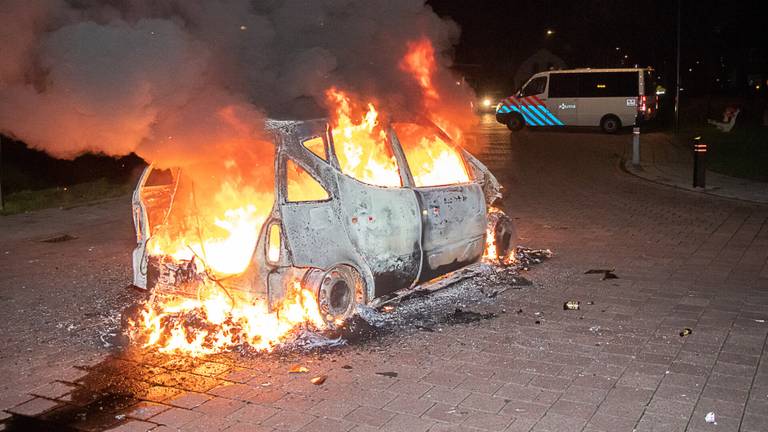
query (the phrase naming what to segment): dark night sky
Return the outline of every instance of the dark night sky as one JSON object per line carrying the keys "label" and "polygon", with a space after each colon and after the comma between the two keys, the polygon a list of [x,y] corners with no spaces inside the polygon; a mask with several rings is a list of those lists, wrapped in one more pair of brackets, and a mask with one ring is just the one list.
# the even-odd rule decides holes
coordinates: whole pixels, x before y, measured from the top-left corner
{"label": "dark night sky", "polygon": [[[477,64],[491,77],[513,74],[518,64],[542,46],[563,58],[570,67],[587,67],[618,66],[624,54],[628,55],[627,65],[653,66],[671,86],[674,74],[676,1],[578,0],[565,1],[555,0],[482,0],[478,1],[446,0],[428,0],[437,13],[451,18],[462,27],[462,36],[456,51],[456,62]],[[747,74],[766,73],[765,18],[756,1],[683,0],[682,43],[683,84],[699,91],[715,91],[729,79],[745,85]],[[554,29],[555,35],[546,37],[546,29]]]}

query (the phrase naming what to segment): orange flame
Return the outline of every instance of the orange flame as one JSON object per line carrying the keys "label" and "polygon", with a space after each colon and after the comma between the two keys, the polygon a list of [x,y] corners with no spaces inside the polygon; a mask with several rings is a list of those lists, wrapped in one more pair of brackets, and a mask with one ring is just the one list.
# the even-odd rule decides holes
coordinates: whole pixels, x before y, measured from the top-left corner
{"label": "orange flame", "polygon": [[[331,88],[326,93],[333,115],[333,124],[332,133],[339,162],[342,172],[366,183],[380,186],[397,187],[402,185],[397,161],[393,153],[387,132],[382,128],[378,121],[379,114],[373,103],[366,103],[367,110],[359,118],[353,119],[352,108],[353,104],[349,95],[335,88]],[[470,178],[460,150],[442,139],[436,132],[425,127],[409,123],[395,123],[394,127],[417,187],[434,186],[469,182]]]}
{"label": "orange flame", "polygon": [[[482,258],[483,261],[487,263],[507,265],[513,265],[517,260],[514,248],[511,248],[506,255],[501,255],[496,242],[496,234],[492,228],[488,227],[486,231],[486,240],[484,252]],[[503,211],[494,207],[489,207],[488,210],[489,219],[493,219],[494,213],[503,213]]]}
{"label": "orange flame", "polygon": [[391,148],[387,143],[387,133],[380,125],[378,120],[379,114],[372,102],[368,103],[366,112],[359,119],[353,119],[351,98],[345,93],[333,87],[326,91],[326,98],[332,110],[333,128],[332,133],[337,156],[342,172],[368,184],[390,187],[398,187],[402,184],[396,160]]}
{"label": "orange flame", "polygon": [[[260,229],[272,208],[274,200],[272,191],[258,191],[252,186],[244,185],[241,179],[234,178],[224,182],[212,197],[203,196],[194,197],[194,201],[200,201],[200,205],[189,204],[190,208],[172,209],[165,224],[157,227],[157,231],[149,240],[147,245],[149,254],[157,256],[172,256],[176,261],[189,260],[195,257],[202,261],[208,269],[221,276],[243,273],[248,266],[257,243]],[[177,205],[185,205],[178,201]],[[182,183],[181,188],[187,187]]]}
{"label": "orange flame", "polygon": [[400,64],[400,68],[411,75],[421,87],[424,107],[427,117],[431,120],[450,136],[457,143],[461,145],[463,140],[463,133],[457,125],[444,116],[441,104],[441,96],[434,82],[434,77],[437,67],[434,48],[431,41],[426,37],[416,41],[412,41],[407,44],[407,51]]}
{"label": "orange flame", "polygon": [[153,304],[146,304],[137,321],[132,323],[130,333],[132,339],[143,341],[143,347],[152,347],[163,353],[182,353],[193,356],[212,354],[230,350],[234,346],[246,344],[257,350],[270,351],[277,345],[286,341],[301,327],[308,326],[322,330],[326,325],[319,311],[316,299],[310,291],[305,289],[297,282],[293,282],[284,301],[270,312],[266,302],[262,300],[233,302],[223,291],[214,289],[212,293],[202,298],[167,297],[159,299]]}
{"label": "orange flame", "polygon": [[432,78],[436,67],[433,44],[426,37],[419,40],[407,43],[407,52],[401,62],[400,68],[413,75],[422,89],[426,98],[435,100],[439,99],[439,95],[433,84]]}

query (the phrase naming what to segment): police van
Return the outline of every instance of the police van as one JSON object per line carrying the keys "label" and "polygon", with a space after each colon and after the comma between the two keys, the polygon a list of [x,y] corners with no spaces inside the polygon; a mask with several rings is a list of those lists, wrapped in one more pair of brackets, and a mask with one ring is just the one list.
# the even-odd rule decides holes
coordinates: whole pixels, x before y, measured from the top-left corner
{"label": "police van", "polygon": [[635,125],[637,120],[649,120],[655,116],[657,110],[656,87],[652,68],[618,68],[616,69],[581,69],[548,71],[534,74],[515,95],[502,100],[496,107],[496,120],[515,132],[526,126],[532,127],[553,126],[600,126],[605,133],[614,133],[623,127]]}

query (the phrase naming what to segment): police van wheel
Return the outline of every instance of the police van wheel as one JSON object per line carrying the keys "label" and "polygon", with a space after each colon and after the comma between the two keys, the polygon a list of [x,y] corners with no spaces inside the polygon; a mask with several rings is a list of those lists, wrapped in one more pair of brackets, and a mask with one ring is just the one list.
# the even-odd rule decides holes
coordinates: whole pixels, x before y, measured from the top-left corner
{"label": "police van wheel", "polygon": [[621,127],[621,122],[619,118],[614,115],[606,115],[601,119],[600,126],[602,130],[606,133],[611,134],[617,133]]}
{"label": "police van wheel", "polygon": [[507,128],[511,131],[517,131],[521,130],[524,126],[524,120],[519,114],[513,114],[508,117],[506,124]]}
{"label": "police van wheel", "polygon": [[321,314],[327,323],[332,325],[349,318],[354,314],[357,304],[365,304],[365,282],[357,270],[347,265],[336,265],[323,274],[316,274],[307,278],[315,283],[318,304]]}

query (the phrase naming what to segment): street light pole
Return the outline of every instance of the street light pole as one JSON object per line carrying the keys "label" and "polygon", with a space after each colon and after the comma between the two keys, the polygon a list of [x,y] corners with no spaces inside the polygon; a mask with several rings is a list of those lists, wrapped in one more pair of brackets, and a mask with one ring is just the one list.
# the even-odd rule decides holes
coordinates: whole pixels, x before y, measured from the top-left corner
{"label": "street light pole", "polygon": [[677,18],[676,63],[676,74],[675,93],[674,116],[674,132],[676,135],[679,131],[679,109],[680,87],[680,78],[681,38],[681,6],[682,0],[677,0]]}

